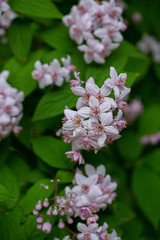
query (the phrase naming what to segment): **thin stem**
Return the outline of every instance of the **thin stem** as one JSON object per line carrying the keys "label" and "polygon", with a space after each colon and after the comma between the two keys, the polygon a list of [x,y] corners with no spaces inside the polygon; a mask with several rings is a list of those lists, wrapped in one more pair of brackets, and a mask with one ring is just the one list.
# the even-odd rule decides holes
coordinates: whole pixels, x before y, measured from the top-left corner
{"label": "thin stem", "polygon": [[73,236],[73,240],[74,240],[77,235],[77,233],[73,232],[71,229],[66,226],[65,225],[66,230],[68,230]]}

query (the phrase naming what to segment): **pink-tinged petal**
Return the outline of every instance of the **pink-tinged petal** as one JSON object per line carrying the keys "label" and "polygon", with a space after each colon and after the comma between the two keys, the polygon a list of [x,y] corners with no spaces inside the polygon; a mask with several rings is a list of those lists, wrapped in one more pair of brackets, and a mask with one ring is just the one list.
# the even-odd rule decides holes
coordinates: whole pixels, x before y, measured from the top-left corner
{"label": "pink-tinged petal", "polygon": [[78,100],[76,104],[76,108],[77,110],[86,105],[86,101],[84,101],[83,97],[79,97],[81,98],[78,98]]}
{"label": "pink-tinged petal", "polygon": [[87,53],[85,53],[84,55],[84,59],[88,65],[89,64],[93,61],[93,56],[89,57]]}
{"label": "pink-tinged petal", "polygon": [[72,119],[76,116],[77,112],[69,109],[65,109],[64,112],[66,118],[68,119]]}
{"label": "pink-tinged petal", "polygon": [[117,108],[117,104],[114,99],[113,99],[109,97],[105,97],[104,100],[105,101],[110,102],[112,108],[115,109]]}
{"label": "pink-tinged petal", "polygon": [[88,176],[90,176],[96,174],[95,168],[91,165],[90,164],[86,164],[85,167],[85,171]]}
{"label": "pink-tinged petal", "polygon": [[41,71],[42,69],[42,65],[40,61],[39,60],[35,62],[34,66],[37,70]]}
{"label": "pink-tinged petal", "polygon": [[77,235],[77,239],[80,240],[84,240],[84,233],[81,233]]}
{"label": "pink-tinged petal", "polygon": [[121,100],[125,99],[126,96],[130,93],[131,89],[132,88],[129,88],[122,86],[123,88],[122,87],[123,90],[121,94],[120,99]]}
{"label": "pink-tinged petal", "polygon": [[10,123],[10,119],[9,115],[4,112],[0,117],[0,124],[4,125]]}
{"label": "pink-tinged petal", "polygon": [[87,83],[94,84],[95,84],[95,81],[93,77],[91,77],[86,81],[86,85]]}
{"label": "pink-tinged petal", "polygon": [[114,81],[113,80],[113,79],[108,78],[104,83],[106,86],[112,89],[113,89],[113,88],[115,85]]}
{"label": "pink-tinged petal", "polygon": [[121,120],[122,116],[123,116],[123,112],[120,110],[119,110],[117,115],[116,118],[117,121]]}
{"label": "pink-tinged petal", "polygon": [[63,130],[71,131],[75,129],[74,128],[73,121],[71,120],[69,120],[63,124]]}
{"label": "pink-tinged petal", "polygon": [[84,118],[89,118],[90,116],[90,111],[91,111],[89,107],[83,107],[78,110],[78,115]]}
{"label": "pink-tinged petal", "polygon": [[99,38],[104,38],[107,34],[107,30],[104,28],[100,28],[94,31],[94,35]]}
{"label": "pink-tinged petal", "polygon": [[57,77],[55,81],[55,85],[60,87],[61,86],[63,85],[64,78],[60,77]]}
{"label": "pink-tinged petal", "polygon": [[95,185],[93,186],[92,187],[88,194],[87,193],[87,197],[89,201],[94,203],[96,198],[102,195],[103,194],[101,190],[98,186]]}
{"label": "pink-tinged petal", "polygon": [[120,32],[116,32],[113,38],[115,42],[121,42],[123,39],[123,37],[121,33]]}
{"label": "pink-tinged petal", "polygon": [[109,113],[101,113],[100,118],[100,120],[103,126],[110,125],[113,121],[113,116],[112,112],[107,112]]}
{"label": "pink-tinged petal", "polygon": [[63,67],[61,67],[58,73],[59,73],[60,76],[67,77],[70,72],[69,70]]}
{"label": "pink-tinged petal", "polygon": [[75,176],[76,181],[78,185],[83,186],[81,185],[86,184],[87,180],[87,177],[86,177],[81,174],[77,173]]}
{"label": "pink-tinged petal", "polygon": [[97,234],[91,233],[90,235],[90,239],[93,240],[99,240],[99,236]]}
{"label": "pink-tinged petal", "polygon": [[95,83],[91,83],[87,81],[86,84],[86,91],[91,94],[96,96],[97,92],[98,94],[100,90],[99,88]]}
{"label": "pink-tinged petal", "polygon": [[56,71],[60,69],[61,67],[59,61],[56,59],[54,59],[51,64],[50,66],[51,70],[52,71]]}
{"label": "pink-tinged petal", "polygon": [[72,188],[72,192],[78,195],[83,193],[82,192],[81,186],[75,186]]}
{"label": "pink-tinged petal", "polygon": [[103,84],[101,88],[101,94],[104,96],[109,96],[110,92],[111,94],[112,88],[109,87],[104,84]]}
{"label": "pink-tinged petal", "polygon": [[85,89],[83,87],[77,86],[75,87],[71,87],[72,92],[76,95],[80,96],[84,96],[85,92]]}
{"label": "pink-tinged petal", "polygon": [[117,81],[118,76],[116,71],[114,67],[110,67],[110,75],[113,81]]}
{"label": "pink-tinged petal", "polygon": [[98,141],[98,145],[100,148],[104,146],[103,145],[107,137],[105,133],[103,133],[99,136]]}
{"label": "pink-tinged petal", "polygon": [[79,48],[78,49],[83,52],[87,52],[89,49],[87,45],[81,45],[77,47]]}
{"label": "pink-tinged petal", "polygon": [[117,98],[119,98],[120,94],[120,90],[118,86],[115,86],[114,89],[114,93]]}
{"label": "pink-tinged petal", "polygon": [[100,112],[105,112],[109,110],[110,110],[111,106],[110,102],[104,102],[99,106]]}
{"label": "pink-tinged petal", "polygon": [[95,185],[97,183],[98,179],[98,175],[94,174],[96,175],[92,175],[88,177],[88,183],[91,187],[91,185]]}
{"label": "pink-tinged petal", "polygon": [[106,172],[106,169],[104,165],[99,165],[97,168],[97,173],[103,176],[105,176]]}
{"label": "pink-tinged petal", "polygon": [[105,131],[107,135],[117,135],[119,132],[117,129],[112,126],[106,126],[105,128],[104,126],[104,131]]}
{"label": "pink-tinged petal", "polygon": [[78,222],[77,227],[78,231],[84,233],[88,231],[88,228],[85,224],[79,223]]}
{"label": "pink-tinged petal", "polygon": [[95,53],[94,55],[94,59],[96,63],[100,63],[101,64],[105,63],[105,58],[103,57],[99,54]]}
{"label": "pink-tinged petal", "polygon": [[94,107],[92,108],[97,107],[99,106],[99,102],[97,98],[93,96],[91,96],[89,100],[89,105],[91,108]]}
{"label": "pink-tinged petal", "polygon": [[46,85],[50,85],[53,84],[53,80],[50,74],[45,74],[44,77],[44,79],[46,83]]}
{"label": "pink-tinged petal", "polygon": [[96,223],[92,224],[91,223],[88,227],[88,229],[92,232],[96,232],[98,229],[98,224]]}

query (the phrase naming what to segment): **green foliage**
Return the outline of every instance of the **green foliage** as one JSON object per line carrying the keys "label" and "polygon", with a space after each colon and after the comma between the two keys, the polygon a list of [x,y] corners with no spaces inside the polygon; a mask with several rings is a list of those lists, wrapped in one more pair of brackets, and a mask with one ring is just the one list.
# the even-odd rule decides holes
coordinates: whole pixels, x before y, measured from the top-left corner
{"label": "green foliage", "polygon": [[160,199],[160,177],[152,170],[146,167],[142,166],[135,169],[132,180],[133,188],[136,199],[141,209],[150,222],[152,223],[155,228],[158,228],[158,224],[160,219],[160,204],[159,206]]}
{"label": "green foliage", "polygon": [[36,155],[41,158],[44,162],[53,167],[58,168],[66,169],[71,168],[71,165],[69,164],[69,160],[66,158],[65,153],[67,151],[68,145],[67,147],[65,143],[52,137],[50,137],[44,136],[46,137],[42,137],[35,139],[32,141],[33,149]]}
{"label": "green foliage", "polygon": [[4,186],[0,184],[0,201],[4,201],[12,199],[12,198],[8,191]]}
{"label": "green foliage", "polygon": [[30,51],[31,44],[32,38],[32,32],[31,25],[26,22],[15,20],[12,24],[9,30],[9,43],[11,47],[12,51],[14,55],[18,61],[25,62],[27,58]]}
{"label": "green foliage", "polygon": [[76,103],[77,99],[68,86],[62,88],[58,88],[56,92],[54,90],[46,93],[41,99],[37,107],[33,116],[33,121],[41,120],[59,115],[63,113],[66,105],[70,108],[74,107]]}
{"label": "green foliage", "polygon": [[[70,89],[68,82],[61,87],[48,87],[44,89],[39,89],[37,81],[33,79],[31,73],[34,68],[35,61],[39,60],[43,63],[50,63],[56,58],[60,61],[62,57],[71,56],[71,61],[76,67],[76,71],[80,73],[81,81],[87,81],[89,77],[93,76],[97,85],[101,87],[103,83],[109,76],[110,67],[114,66],[118,74],[127,73],[126,87],[131,87],[131,92],[128,101],[138,97],[144,105],[144,112],[137,121],[122,131],[122,137],[114,143],[101,150],[96,154],[92,151],[82,151],[83,156],[86,162],[96,167],[102,164],[106,167],[106,173],[111,175],[112,179],[118,183],[117,196],[114,203],[99,215],[99,224],[103,225],[105,220],[109,225],[109,232],[114,227],[123,240],[145,240],[160,239],[160,186],[160,144],[152,146],[142,146],[140,140],[143,135],[153,134],[160,131],[160,90],[159,86],[160,76],[160,64],[154,62],[151,56],[145,56],[137,49],[136,44],[144,33],[155,35],[160,41],[159,14],[160,4],[159,0],[150,1],[142,0],[125,0],[128,5],[123,16],[129,23],[127,31],[123,33],[124,39],[120,46],[107,57],[105,64],[85,64],[83,53],[77,49],[77,44],[69,37],[69,29],[62,24],[62,15],[69,13],[71,7],[79,1],[72,0],[8,0],[12,10],[18,14],[7,31],[8,44],[4,45],[0,44],[0,69],[10,71],[8,83],[19,90],[24,92],[25,98],[23,107],[24,113],[20,125],[24,128],[17,137],[12,134],[0,142],[0,240],[53,240],[54,236],[61,239],[70,233],[65,228],[60,230],[57,226],[58,217],[51,218],[53,228],[50,234],[46,234],[36,228],[36,216],[33,216],[32,212],[38,200],[42,200],[53,197],[54,188],[49,179],[61,179],[58,188],[58,195],[63,197],[65,186],[70,186],[74,177],[76,166],[84,172],[84,167],[73,163],[66,157],[65,152],[71,150],[71,146],[55,136],[55,132],[62,127],[61,119],[63,118],[65,105],[74,110],[77,98]],[[133,12],[141,12],[143,20],[138,23],[133,23],[132,16]],[[50,185],[49,191],[39,186],[41,184]],[[74,222],[74,231],[79,220],[77,217]],[[75,79],[72,73],[70,79]]]}
{"label": "green foliage", "polygon": [[[27,193],[25,195],[21,200],[19,203],[20,208],[24,210],[23,211],[25,215],[31,213],[33,210],[37,202],[41,199],[43,200],[48,197],[53,193],[53,189],[51,184],[50,183],[50,179],[43,179],[38,181],[32,186],[32,187],[28,189]],[[47,190],[42,187],[41,188],[41,184],[47,185],[51,185],[51,188],[48,190]]]}
{"label": "green foliage", "polygon": [[26,15],[29,16],[34,16],[44,18],[56,18],[58,19],[62,17],[61,13],[59,11],[53,3],[51,3],[51,0],[33,0],[35,1],[29,0],[10,0],[9,3],[11,7],[13,10]]}
{"label": "green foliage", "polygon": [[142,145],[140,141],[140,135],[134,132],[130,131],[126,131],[123,136],[118,142],[118,148],[120,153],[124,160],[128,161],[132,161],[138,158],[139,158],[140,155],[142,151]]}

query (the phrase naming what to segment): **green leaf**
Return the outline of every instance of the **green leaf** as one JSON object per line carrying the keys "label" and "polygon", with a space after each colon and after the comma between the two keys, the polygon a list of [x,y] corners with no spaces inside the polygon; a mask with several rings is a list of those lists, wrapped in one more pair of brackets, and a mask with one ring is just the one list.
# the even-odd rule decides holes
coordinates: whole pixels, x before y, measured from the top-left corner
{"label": "green leaf", "polygon": [[110,227],[114,227],[114,228],[123,224],[130,221],[135,217],[135,213],[127,206],[120,202],[115,202],[117,203],[113,204],[113,210],[114,214],[113,215],[105,214],[105,212],[100,214],[100,216],[99,220],[102,226],[105,221],[109,224]]}
{"label": "green leaf", "polygon": [[[44,199],[49,197],[53,192],[53,187],[50,183],[50,180],[48,179],[44,179],[40,180],[36,183],[30,188],[28,190],[24,197],[23,197],[19,203],[20,207],[23,209],[24,213],[24,214],[28,214],[32,212],[36,204],[39,200],[44,200]],[[42,184],[51,186],[52,187],[48,190],[47,190],[40,186]]]}
{"label": "green leaf", "polygon": [[57,116],[63,113],[66,105],[70,108],[74,107],[76,103],[77,98],[71,91],[67,85],[66,87],[60,88],[55,91],[46,93],[41,99],[36,109],[32,120],[35,121],[41,120],[52,117]]}
{"label": "green leaf", "polygon": [[160,111],[159,104],[156,103],[158,102],[153,102],[146,108],[145,109],[144,114],[140,117],[139,126],[139,130],[141,134],[145,135],[149,134],[153,134],[159,131],[160,127],[160,120],[159,122],[160,116]]}
{"label": "green leaf", "polygon": [[118,140],[117,145],[118,143],[118,148],[121,155],[124,159],[125,160],[129,162],[130,161],[132,161],[138,158],[139,158],[140,154],[141,154],[143,147],[140,141],[140,136],[136,133],[132,131],[125,131],[125,132],[121,138],[121,139]]}
{"label": "green leaf", "polygon": [[42,137],[35,139],[32,141],[33,149],[36,155],[41,158],[44,162],[53,167],[58,168],[67,169],[71,168],[70,161],[70,160],[66,158],[65,153],[68,149],[68,144],[65,143],[52,137],[50,137],[44,136],[46,137]]}
{"label": "green leaf", "polygon": [[69,53],[74,49],[72,48],[76,45],[75,44],[70,38],[69,35],[68,30],[65,26],[61,25],[57,26],[54,26],[50,29],[45,30],[39,33],[38,36],[46,43],[50,46],[61,51],[63,51]]}
{"label": "green leaf", "polygon": [[155,150],[147,154],[142,158],[141,159],[141,160],[155,171],[155,172],[160,173],[160,150],[158,149]]}
{"label": "green leaf", "polygon": [[141,235],[143,231],[143,222],[141,220],[137,219],[133,219],[133,220],[128,222],[123,225],[123,233],[124,231],[123,239],[132,240],[139,239],[139,238]]}
{"label": "green leaf", "polygon": [[11,7],[11,9],[18,12],[29,16],[33,16],[45,18],[55,18],[60,19],[62,16],[58,9],[56,7],[51,1],[51,0],[14,0],[10,0],[9,3]]}
{"label": "green leaf", "polygon": [[25,156],[22,155],[15,151],[11,151],[8,157],[7,161],[7,165],[12,171],[16,177],[18,181],[20,187],[21,186],[22,186],[27,183],[28,177],[28,175],[30,171],[30,169],[27,163]]}
{"label": "green leaf", "polygon": [[2,185],[0,183],[0,201],[4,201],[12,199],[11,195],[10,194],[6,188]]}
{"label": "green leaf", "polygon": [[9,43],[11,47],[12,51],[14,55],[18,61],[25,62],[28,56],[30,50],[32,38],[32,30],[30,24],[22,21],[16,20],[15,20],[9,29]]}
{"label": "green leaf", "polygon": [[143,166],[136,168],[133,174],[132,181],[133,188],[136,199],[140,207],[144,214],[147,218],[153,225],[156,228],[158,228],[158,224],[160,219],[160,180],[159,176],[153,171],[146,167]]}
{"label": "green leaf", "polygon": [[62,183],[71,183],[74,177],[74,174],[71,172],[67,171],[59,170],[56,175],[56,178],[61,180],[59,181]]}
{"label": "green leaf", "polygon": [[20,192],[19,186],[17,180],[15,176],[12,172],[8,167],[4,167],[0,169],[0,184],[1,184],[5,187],[6,187],[8,191],[11,195],[12,196],[14,197],[14,202],[9,202],[5,204],[6,208],[10,208],[14,206],[16,204],[16,200],[19,198]]}
{"label": "green leaf", "polygon": [[17,240],[19,235],[20,222],[21,218],[21,213],[20,209],[17,208],[10,212],[8,212],[0,213],[0,239],[3,240]]}
{"label": "green leaf", "polygon": [[9,70],[10,72],[10,74],[8,80],[9,84],[11,84],[11,85],[19,90],[24,92],[25,96],[29,95],[36,87],[37,86],[37,82],[32,78],[31,73],[34,69],[34,65],[35,61],[41,59],[44,54],[46,53],[45,49],[43,49],[41,50],[31,54],[29,59],[27,63],[23,66],[20,66],[15,59],[12,58],[10,59],[9,60],[4,67],[5,70]]}

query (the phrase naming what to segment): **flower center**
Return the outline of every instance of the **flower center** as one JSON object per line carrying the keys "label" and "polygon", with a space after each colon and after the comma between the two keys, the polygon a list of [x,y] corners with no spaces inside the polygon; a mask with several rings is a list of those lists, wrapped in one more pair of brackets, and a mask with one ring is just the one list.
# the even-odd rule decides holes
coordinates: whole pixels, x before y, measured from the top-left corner
{"label": "flower center", "polygon": [[58,75],[57,72],[55,72],[52,74],[52,78],[55,79],[56,79]]}
{"label": "flower center", "polygon": [[84,185],[83,183],[82,188],[84,192],[88,192],[89,190],[89,186],[85,184]]}
{"label": "flower center", "polygon": [[91,107],[92,113],[94,116],[98,116],[99,114],[99,108],[97,107],[93,107],[92,109]]}
{"label": "flower center", "polygon": [[90,94],[89,93],[85,93],[84,96],[85,101],[88,102],[90,97]]}

